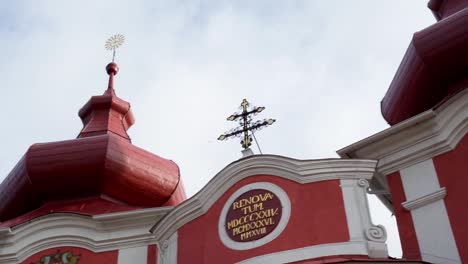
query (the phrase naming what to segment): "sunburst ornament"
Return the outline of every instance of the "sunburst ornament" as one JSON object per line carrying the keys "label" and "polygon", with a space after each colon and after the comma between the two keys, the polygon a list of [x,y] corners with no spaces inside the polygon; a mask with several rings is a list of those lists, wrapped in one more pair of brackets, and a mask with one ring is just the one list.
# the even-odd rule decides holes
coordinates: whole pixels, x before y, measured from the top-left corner
{"label": "sunburst ornament", "polygon": [[125,40],[125,36],[121,34],[115,34],[108,39],[105,44],[105,48],[108,50],[112,50],[113,52],[112,62],[114,62],[115,58],[115,50],[123,44]]}

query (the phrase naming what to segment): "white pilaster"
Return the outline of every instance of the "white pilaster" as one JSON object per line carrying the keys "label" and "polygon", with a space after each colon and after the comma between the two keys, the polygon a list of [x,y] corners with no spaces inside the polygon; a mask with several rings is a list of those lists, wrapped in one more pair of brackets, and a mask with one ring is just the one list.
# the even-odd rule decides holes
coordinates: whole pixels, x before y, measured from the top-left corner
{"label": "white pilaster", "polygon": [[387,236],[385,228],[380,225],[373,225],[371,220],[367,198],[367,188],[369,188],[369,184],[367,180],[361,179],[340,179],[340,185],[342,190],[349,235],[350,237],[350,242],[356,241],[365,243],[367,246],[367,255],[372,258],[384,258],[388,257],[386,241]]}
{"label": "white pilaster", "polygon": [[423,199],[426,197],[440,197],[439,192],[445,195],[446,189],[441,189],[432,159],[430,159],[411,166],[400,171],[403,187],[407,201],[402,204],[407,205],[418,201],[425,200],[426,202],[423,206],[417,207],[410,207],[412,218],[414,224],[419,247],[423,260],[433,263],[461,263],[453,234],[443,199]]}
{"label": "white pilaster", "polygon": [[163,242],[158,244],[158,264],[177,264],[177,254],[178,240],[177,242],[178,235],[176,231],[168,240],[163,241]]}

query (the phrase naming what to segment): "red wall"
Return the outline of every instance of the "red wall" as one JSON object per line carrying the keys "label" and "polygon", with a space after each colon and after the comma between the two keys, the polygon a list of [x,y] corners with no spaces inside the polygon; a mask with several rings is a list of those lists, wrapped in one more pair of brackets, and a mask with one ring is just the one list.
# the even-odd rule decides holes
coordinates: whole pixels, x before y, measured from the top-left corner
{"label": "red wall", "polygon": [[[189,263],[193,264],[204,263],[221,263],[225,264],[232,263],[253,257],[270,253],[320,244],[349,241],[349,237],[343,199],[339,180],[334,180],[311,183],[303,185],[292,181],[277,177],[265,175],[258,175],[241,180],[229,189],[209,210],[206,214],[186,224],[178,230],[178,259],[181,264]],[[262,246],[248,250],[233,250],[225,247],[219,239],[218,224],[220,213],[226,201],[236,190],[245,185],[255,182],[271,182],[282,188],[288,195],[291,202],[291,214],[288,224],[281,234],[274,240]]]}
{"label": "red wall", "polygon": [[413,222],[412,219],[411,213],[402,207],[401,203],[406,201],[406,199],[402,183],[401,177],[398,171],[397,172],[387,175],[387,179],[391,194],[394,208],[394,213],[396,217],[399,233],[403,254],[403,258],[410,259],[421,259],[421,256]]}
{"label": "red wall", "polygon": [[461,259],[463,263],[468,263],[468,211],[467,206],[468,198],[468,194],[467,190],[468,186],[468,135],[465,135],[463,139],[458,144],[454,150],[433,158],[433,160],[441,188],[446,186],[447,194],[444,200],[447,212],[457,246]]}
{"label": "red wall", "polygon": [[53,248],[42,251],[31,256],[22,262],[22,264],[40,263],[41,256],[46,256],[56,254],[59,250],[62,252],[71,251],[72,255],[78,255],[80,256],[78,264],[85,263],[113,264],[117,263],[118,255],[118,251],[116,250],[98,253],[95,253],[86,249],[75,247],[56,247],[58,248]]}
{"label": "red wall", "polygon": [[157,264],[157,246],[155,245],[149,245],[148,248],[147,260],[147,264]]}

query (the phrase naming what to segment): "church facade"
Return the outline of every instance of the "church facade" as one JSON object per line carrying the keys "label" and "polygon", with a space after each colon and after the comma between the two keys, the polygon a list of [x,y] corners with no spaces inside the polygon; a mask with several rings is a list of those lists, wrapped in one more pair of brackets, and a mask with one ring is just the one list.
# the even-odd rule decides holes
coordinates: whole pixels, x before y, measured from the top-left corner
{"label": "church facade", "polygon": [[[429,6],[438,22],[416,33],[381,105],[383,116],[392,127],[339,150],[337,159],[301,160],[275,155],[248,155],[228,165],[213,177],[211,181],[195,195],[187,199],[177,164],[133,145],[126,131],[135,122],[129,103],[118,97],[114,90],[114,79],[119,70],[116,63],[107,64],[106,70],[109,76],[108,88],[103,95],[93,97],[78,111],[84,126],[76,139],[35,144],[30,147],[0,186],[0,264],[24,263],[31,264],[117,263],[121,264],[284,263],[468,263],[468,213],[466,209],[468,177],[468,57],[468,0],[430,0]],[[367,194],[375,194],[396,216],[403,252],[402,259],[388,257],[385,227],[371,222],[367,199]]]}

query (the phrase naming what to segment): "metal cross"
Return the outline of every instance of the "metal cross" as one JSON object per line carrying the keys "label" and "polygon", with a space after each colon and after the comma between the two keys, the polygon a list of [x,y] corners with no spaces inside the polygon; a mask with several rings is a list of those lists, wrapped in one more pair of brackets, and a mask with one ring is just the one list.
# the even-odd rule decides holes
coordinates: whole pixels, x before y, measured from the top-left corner
{"label": "metal cross", "polygon": [[[243,137],[241,144],[244,149],[248,149],[251,145],[252,141],[252,138],[249,132],[250,131],[256,142],[254,131],[261,129],[272,124],[277,120],[273,119],[265,119],[252,122],[252,116],[257,114],[263,111],[266,107],[253,107],[249,110],[250,103],[244,98],[240,106],[242,110],[240,113],[234,113],[226,119],[229,121],[239,121],[240,126],[229,131],[219,136],[217,140],[226,140],[233,137]],[[260,153],[261,151],[259,147]]]}
{"label": "metal cross", "polygon": [[245,99],[244,98],[241,104],[242,109],[243,107],[243,111],[246,111],[248,106],[249,106],[249,102]]}

